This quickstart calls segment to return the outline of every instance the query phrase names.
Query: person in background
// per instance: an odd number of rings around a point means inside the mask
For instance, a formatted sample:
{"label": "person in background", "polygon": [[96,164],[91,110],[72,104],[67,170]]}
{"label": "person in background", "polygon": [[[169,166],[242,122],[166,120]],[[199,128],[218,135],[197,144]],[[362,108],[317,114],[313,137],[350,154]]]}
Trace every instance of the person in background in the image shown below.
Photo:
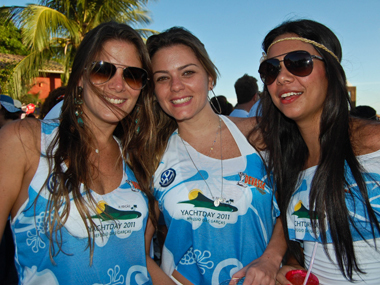
{"label": "person in background", "polygon": [[217,95],[219,96],[213,96],[210,100],[210,102],[211,106],[215,113],[227,116],[232,112],[233,108],[232,104],[228,102],[228,101],[226,97],[222,95]]}
{"label": "person in background", "polygon": [[[45,100],[41,107],[39,119],[44,119],[45,117],[54,106],[60,102],[63,101],[65,93],[66,88],[65,86],[61,86],[51,91],[48,96]],[[58,114],[57,119],[59,116]]]}
{"label": "person in background", "polygon": [[11,225],[16,246],[16,266],[19,274],[20,284],[151,284],[157,280],[157,272],[162,272],[156,284],[170,284],[170,280],[158,267],[148,254],[153,233],[155,217],[152,211],[154,200],[150,190],[153,173],[151,161],[155,135],[153,124],[153,86],[151,82],[151,65],[145,44],[137,32],[127,25],[114,22],[101,24],[86,34],[77,51],[66,91],[60,120],[40,120],[28,118],[9,124],[0,130],[0,209],[0,234],[2,235],[9,213],[11,217]]}
{"label": "person in background", "polygon": [[341,65],[342,53],[340,42],[334,33],[326,26],[314,21],[301,19],[282,23],[267,34],[262,45],[265,54],[259,68],[260,76],[265,86],[261,99],[263,117],[256,117],[268,152],[268,171],[273,174],[277,189],[280,208],[292,258],[281,269],[277,277],[279,284],[289,284],[285,277],[286,273],[292,269],[311,268],[311,272],[318,277],[320,284],[379,284],[380,244],[380,123],[350,116],[350,100],[347,90],[345,73]]}
{"label": "person in background", "polygon": [[353,107],[350,113],[351,115],[355,117],[373,120],[379,120],[375,109],[369,106],[364,105]]}
{"label": "person in background", "polygon": [[208,100],[208,94],[216,84],[218,71],[210,59],[204,46],[198,38],[184,28],[176,27],[148,38],[147,45],[152,62],[153,78],[157,100],[155,107],[157,139],[154,164],[157,168],[154,178],[154,193],[168,229],[163,249],[161,268],[178,284],[213,285],[231,279],[238,280],[245,277],[244,285],[275,285],[275,277],[286,249],[286,245],[275,197],[275,192],[270,183],[261,156],[247,141],[246,136],[255,124],[255,118],[238,118],[230,119],[214,112]]}
{"label": "person in background", "polygon": [[234,109],[229,116],[236,117],[248,117],[250,111],[254,104],[258,101],[259,97],[258,94],[258,90],[257,79],[247,74],[245,74],[236,81],[234,86],[237,98],[237,104]]}
{"label": "person in background", "polygon": [[15,106],[14,101],[10,96],[5,95],[1,94],[0,97],[0,129],[7,124],[11,123],[15,120],[20,119],[22,114],[23,114],[23,111]]}

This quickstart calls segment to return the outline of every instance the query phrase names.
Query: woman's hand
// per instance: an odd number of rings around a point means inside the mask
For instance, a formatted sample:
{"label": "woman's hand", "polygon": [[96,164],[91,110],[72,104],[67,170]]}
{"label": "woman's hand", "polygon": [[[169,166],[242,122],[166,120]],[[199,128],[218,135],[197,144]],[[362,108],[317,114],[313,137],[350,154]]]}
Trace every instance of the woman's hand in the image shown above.
{"label": "woman's hand", "polygon": [[253,261],[249,264],[237,272],[232,276],[232,280],[236,279],[235,280],[230,282],[230,285],[236,284],[236,280],[245,277],[243,285],[275,285],[276,276],[278,269],[279,271],[278,263],[273,261],[269,258],[263,255],[259,258]]}

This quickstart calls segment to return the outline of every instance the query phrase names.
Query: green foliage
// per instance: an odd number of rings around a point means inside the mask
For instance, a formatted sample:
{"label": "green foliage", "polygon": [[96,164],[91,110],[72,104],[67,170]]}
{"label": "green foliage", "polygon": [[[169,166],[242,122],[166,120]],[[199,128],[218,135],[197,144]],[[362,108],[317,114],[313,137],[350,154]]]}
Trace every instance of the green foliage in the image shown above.
{"label": "green foliage", "polygon": [[23,44],[22,41],[22,37],[20,29],[17,29],[13,23],[11,22],[6,23],[2,22],[0,24],[0,53],[11,54],[22,55],[26,55],[29,53],[27,49]]}
{"label": "green foliage", "polygon": [[[0,21],[12,21],[16,26],[22,30],[22,37],[24,45],[31,50],[29,55],[14,67],[13,80],[13,84],[16,95],[19,97],[22,91],[22,86],[27,86],[31,79],[37,75],[39,70],[47,60],[53,59],[65,66],[65,70],[63,78],[64,83],[67,81],[69,72],[74,56],[81,41],[87,32],[94,28],[101,23],[113,20],[119,22],[127,23],[132,26],[139,24],[146,24],[150,22],[148,12],[145,7],[149,0],[40,0],[39,5],[30,4],[25,7],[12,6],[6,7],[0,7]],[[145,29],[140,32],[145,37],[148,35],[157,32]]]}

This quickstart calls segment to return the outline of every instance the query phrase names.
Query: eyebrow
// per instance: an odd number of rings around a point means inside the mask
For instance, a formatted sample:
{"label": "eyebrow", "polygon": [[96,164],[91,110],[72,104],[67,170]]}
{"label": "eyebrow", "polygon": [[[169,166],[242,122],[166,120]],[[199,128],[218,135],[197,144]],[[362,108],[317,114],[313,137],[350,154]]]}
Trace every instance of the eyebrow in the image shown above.
{"label": "eyebrow", "polygon": [[[199,66],[194,63],[189,63],[191,64],[187,64],[178,68],[179,71],[180,69],[180,71],[184,69],[185,69],[190,66],[194,66],[198,67]],[[159,70],[155,72],[152,74],[154,75],[158,73],[169,73],[169,71],[163,70]]]}

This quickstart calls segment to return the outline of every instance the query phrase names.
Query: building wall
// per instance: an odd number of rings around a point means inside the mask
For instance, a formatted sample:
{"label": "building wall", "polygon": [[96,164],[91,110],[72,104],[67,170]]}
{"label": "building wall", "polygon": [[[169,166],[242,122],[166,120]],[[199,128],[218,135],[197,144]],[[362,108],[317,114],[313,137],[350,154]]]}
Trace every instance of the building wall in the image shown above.
{"label": "building wall", "polygon": [[60,76],[60,74],[56,73],[47,73],[46,72],[45,77],[38,77],[34,79],[34,84],[28,93],[31,94],[38,96],[38,98],[43,102],[50,92],[51,91],[61,86],[62,84]]}

